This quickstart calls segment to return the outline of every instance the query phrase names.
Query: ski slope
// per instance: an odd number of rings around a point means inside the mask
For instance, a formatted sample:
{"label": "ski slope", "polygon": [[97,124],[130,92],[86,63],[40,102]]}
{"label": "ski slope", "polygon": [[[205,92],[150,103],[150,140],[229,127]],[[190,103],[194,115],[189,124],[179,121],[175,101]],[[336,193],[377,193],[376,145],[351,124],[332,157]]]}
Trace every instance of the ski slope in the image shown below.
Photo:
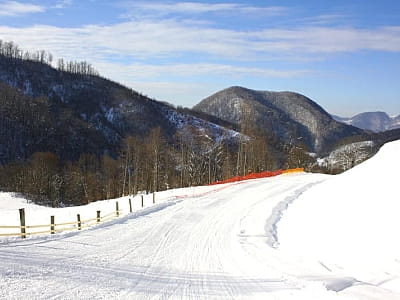
{"label": "ski slope", "polygon": [[[305,255],[307,248],[294,235],[303,235],[307,243],[307,233],[294,230],[300,228],[304,219],[314,214],[325,213],[319,206],[315,209],[304,204],[304,196],[331,182],[332,188],[338,178],[345,177],[344,181],[356,180],[361,172],[353,176],[344,174],[337,176],[301,173],[213,186],[174,190],[159,195],[163,202],[140,209],[129,215],[81,232],[22,239],[0,239],[0,299],[399,299],[400,255],[391,257],[387,266],[391,268],[374,274],[378,267],[374,263],[369,271],[368,262],[361,267],[343,264],[340,257],[330,256],[324,257],[322,252],[314,251],[315,258]],[[333,236],[330,245],[342,246],[340,237]],[[399,226],[396,235],[392,240],[399,241]],[[317,247],[319,243],[314,241],[308,247]],[[317,226],[327,226],[323,219]],[[398,142],[387,147],[399,147]],[[358,218],[353,212],[353,223]],[[320,243],[330,239],[326,236]],[[366,275],[361,280],[356,276]],[[386,216],[375,216],[377,220]],[[379,252],[372,257],[381,256]]]}

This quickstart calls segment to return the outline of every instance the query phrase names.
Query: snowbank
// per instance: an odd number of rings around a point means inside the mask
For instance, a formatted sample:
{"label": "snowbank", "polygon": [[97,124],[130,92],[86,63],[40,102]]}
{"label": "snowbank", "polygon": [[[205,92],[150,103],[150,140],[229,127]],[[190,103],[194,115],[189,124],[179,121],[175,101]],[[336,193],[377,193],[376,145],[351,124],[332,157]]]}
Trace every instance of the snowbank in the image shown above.
{"label": "snowbank", "polygon": [[280,249],[295,256],[319,261],[323,266],[330,270],[351,271],[354,276],[361,280],[367,276],[369,280],[379,274],[384,274],[388,276],[395,274],[400,275],[400,201],[399,194],[400,140],[384,145],[375,156],[343,174],[334,176],[320,184],[315,186],[307,191],[291,204],[278,225],[278,240]]}

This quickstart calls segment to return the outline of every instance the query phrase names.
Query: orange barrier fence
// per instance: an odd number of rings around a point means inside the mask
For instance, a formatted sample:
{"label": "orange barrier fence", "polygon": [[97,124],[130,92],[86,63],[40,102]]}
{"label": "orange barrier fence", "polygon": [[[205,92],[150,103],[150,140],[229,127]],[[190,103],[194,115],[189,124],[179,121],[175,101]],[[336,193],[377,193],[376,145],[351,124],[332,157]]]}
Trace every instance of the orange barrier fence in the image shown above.
{"label": "orange barrier fence", "polygon": [[210,184],[211,185],[215,185],[220,184],[229,183],[246,180],[251,179],[253,179],[271,177],[283,174],[295,173],[300,172],[304,172],[304,168],[298,168],[294,169],[281,170],[271,171],[265,171],[258,173],[251,173],[247,175],[243,176],[237,176],[221,181],[217,181]]}
{"label": "orange barrier fence", "polygon": [[293,168],[295,169],[290,169],[284,170],[283,169],[282,174],[286,174],[293,173],[304,172],[304,168]]}

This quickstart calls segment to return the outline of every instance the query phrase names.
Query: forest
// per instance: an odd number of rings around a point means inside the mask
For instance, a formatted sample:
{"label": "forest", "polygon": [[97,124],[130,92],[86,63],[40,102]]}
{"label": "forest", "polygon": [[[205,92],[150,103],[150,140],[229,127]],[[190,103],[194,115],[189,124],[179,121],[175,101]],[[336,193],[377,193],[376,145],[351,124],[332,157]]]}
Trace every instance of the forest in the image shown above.
{"label": "forest", "polygon": [[[34,202],[55,207],[86,204],[92,201],[115,198],[125,195],[132,195],[142,192],[146,193],[174,188],[207,184],[235,176],[277,168],[276,161],[266,147],[265,141],[261,138],[253,137],[249,140],[240,144],[239,148],[235,151],[228,145],[221,144],[216,147],[210,147],[207,153],[199,154],[195,141],[189,142],[185,140],[184,135],[180,135],[181,142],[177,145],[169,145],[162,136],[160,128],[154,128],[146,138],[129,136],[125,138],[118,157],[114,158],[107,155],[83,154],[75,161],[62,161],[53,152],[36,152],[26,160],[19,160],[0,166],[0,185],[3,190],[21,193],[25,195]],[[304,165],[305,162],[301,160],[301,153],[291,154],[291,160],[285,165],[289,168]]]}

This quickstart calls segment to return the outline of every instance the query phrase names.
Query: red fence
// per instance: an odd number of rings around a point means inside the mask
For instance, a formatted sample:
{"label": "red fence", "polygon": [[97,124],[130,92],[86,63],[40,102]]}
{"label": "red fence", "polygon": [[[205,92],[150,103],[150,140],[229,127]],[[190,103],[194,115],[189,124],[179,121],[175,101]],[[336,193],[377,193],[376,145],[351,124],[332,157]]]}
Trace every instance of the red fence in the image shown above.
{"label": "red fence", "polygon": [[214,185],[228,183],[246,180],[251,179],[263,178],[276,176],[278,175],[291,173],[304,172],[304,168],[297,168],[295,169],[282,170],[270,171],[265,171],[258,173],[251,173],[247,175],[241,176],[237,176],[221,181],[217,181],[210,184],[210,185]]}

